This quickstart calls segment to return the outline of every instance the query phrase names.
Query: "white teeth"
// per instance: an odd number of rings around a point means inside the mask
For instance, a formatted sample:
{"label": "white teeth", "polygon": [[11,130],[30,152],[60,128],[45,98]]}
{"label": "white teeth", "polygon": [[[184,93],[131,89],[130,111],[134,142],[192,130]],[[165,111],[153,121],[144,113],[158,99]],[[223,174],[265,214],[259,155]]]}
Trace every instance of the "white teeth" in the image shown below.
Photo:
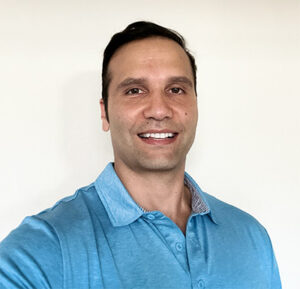
{"label": "white teeth", "polygon": [[157,139],[161,139],[174,137],[174,134],[172,133],[144,133],[146,134],[141,134],[140,136],[145,138],[149,138],[149,137]]}

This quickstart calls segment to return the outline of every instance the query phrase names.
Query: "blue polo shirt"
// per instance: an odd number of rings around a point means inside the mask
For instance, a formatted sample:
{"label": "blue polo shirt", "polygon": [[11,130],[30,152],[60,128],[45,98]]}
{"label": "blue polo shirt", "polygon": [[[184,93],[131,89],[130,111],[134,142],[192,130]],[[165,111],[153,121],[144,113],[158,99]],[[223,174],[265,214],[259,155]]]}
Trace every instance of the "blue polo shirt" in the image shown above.
{"label": "blue polo shirt", "polygon": [[192,212],[188,220],[185,236],[175,223],[158,211],[147,212],[137,205],[126,190],[114,170],[113,165],[109,164],[94,183],[77,191],[74,195],[61,200],[53,207],[34,216],[28,217],[0,244],[0,288],[65,288],[69,289],[102,288],[152,288],[243,289],[276,289],[281,288],[279,273],[269,237],[265,229],[250,215],[203,192],[189,175],[185,173],[185,182],[192,194]]}

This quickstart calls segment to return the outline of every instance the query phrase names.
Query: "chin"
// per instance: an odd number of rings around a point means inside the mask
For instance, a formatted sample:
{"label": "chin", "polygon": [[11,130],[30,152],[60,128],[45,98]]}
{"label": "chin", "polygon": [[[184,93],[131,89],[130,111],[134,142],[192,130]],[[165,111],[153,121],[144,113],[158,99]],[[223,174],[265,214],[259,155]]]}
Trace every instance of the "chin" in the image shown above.
{"label": "chin", "polygon": [[161,158],[159,159],[149,159],[147,160],[145,159],[139,162],[139,165],[142,170],[157,171],[168,171],[173,170],[179,167],[182,162],[177,161],[173,159],[165,159]]}

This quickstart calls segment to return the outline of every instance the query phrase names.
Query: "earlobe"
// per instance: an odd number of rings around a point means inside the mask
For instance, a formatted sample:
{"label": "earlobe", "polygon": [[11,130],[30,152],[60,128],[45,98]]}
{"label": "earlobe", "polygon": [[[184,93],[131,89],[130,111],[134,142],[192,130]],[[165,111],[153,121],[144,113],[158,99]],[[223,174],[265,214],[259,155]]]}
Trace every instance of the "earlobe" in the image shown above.
{"label": "earlobe", "polygon": [[107,132],[108,130],[109,132],[109,123],[106,116],[105,106],[102,98],[100,101],[101,116],[102,124],[102,130]]}

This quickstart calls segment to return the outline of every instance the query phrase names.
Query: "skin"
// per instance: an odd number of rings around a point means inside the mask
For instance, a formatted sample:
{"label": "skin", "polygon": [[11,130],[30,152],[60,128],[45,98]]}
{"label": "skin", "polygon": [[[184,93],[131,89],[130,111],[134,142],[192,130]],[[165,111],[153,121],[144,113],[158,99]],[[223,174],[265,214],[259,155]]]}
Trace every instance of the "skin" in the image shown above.
{"label": "skin", "polygon": [[[183,49],[175,42],[166,38],[158,37],[153,37],[131,42],[119,48],[110,61],[108,69],[111,79],[108,91],[108,105],[109,123],[106,117],[103,101],[101,100],[102,127],[104,131],[110,130],[114,154],[115,169],[117,174],[130,194],[137,203],[147,210],[159,210],[175,222],[184,234],[186,223],[191,211],[191,194],[184,185],[184,175],[186,156],[194,140],[198,116],[196,95],[193,80],[192,69],[188,58]],[[172,133],[174,137],[161,139],[153,138],[141,138],[141,134],[148,133],[163,133]]]}

